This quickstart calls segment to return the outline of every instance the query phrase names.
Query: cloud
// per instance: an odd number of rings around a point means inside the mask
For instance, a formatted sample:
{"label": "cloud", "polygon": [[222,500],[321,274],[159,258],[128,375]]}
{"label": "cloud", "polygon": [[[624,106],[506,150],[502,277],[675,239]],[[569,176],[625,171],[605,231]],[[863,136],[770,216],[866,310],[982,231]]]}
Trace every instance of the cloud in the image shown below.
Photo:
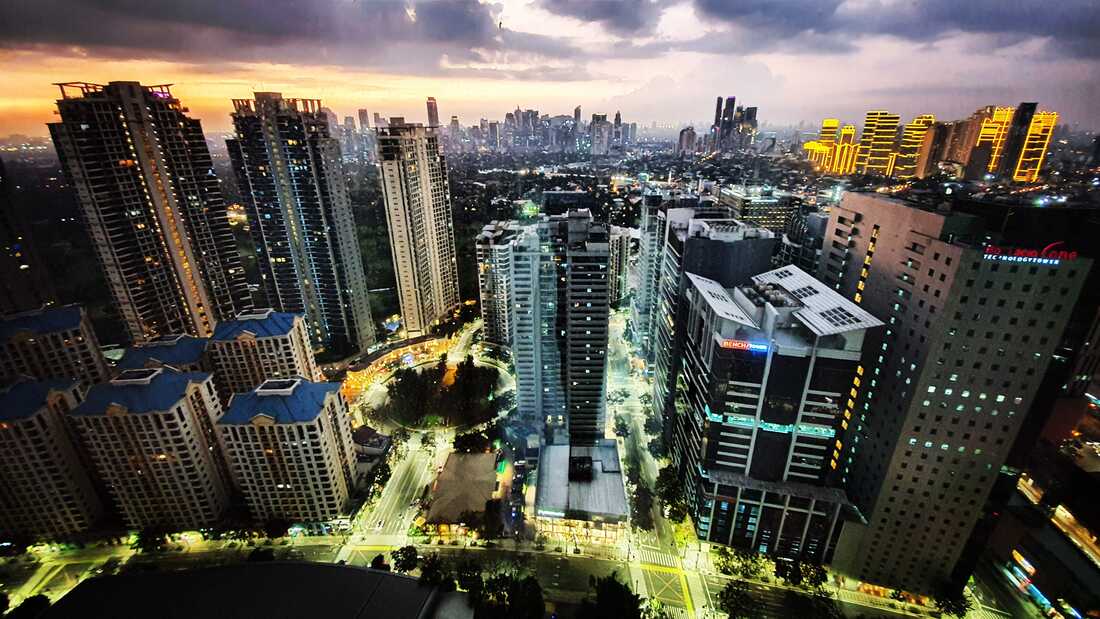
{"label": "cloud", "polygon": [[652,31],[656,26],[662,11],[670,3],[666,0],[539,0],[536,5],[554,14],[573,18],[583,21],[600,23],[607,30],[618,35],[628,36]]}
{"label": "cloud", "polygon": [[1100,4],[1093,0],[1062,0],[1054,4],[1046,0],[965,0],[765,0],[694,0],[696,12],[726,24],[786,38],[810,34],[840,39],[879,35],[888,35],[915,42],[931,42],[955,33],[996,35],[1002,46],[1011,46],[1032,38],[1046,39],[1051,54],[1081,57],[1100,57]]}
{"label": "cloud", "polygon": [[[0,3],[0,49],[38,49],[57,54],[88,55],[112,58],[139,58],[212,65],[223,62],[314,63],[426,75],[444,73],[440,60],[479,61],[488,52],[529,63],[538,59],[563,59],[576,63],[586,55],[566,42],[551,36],[513,32],[498,26],[499,7],[472,0],[434,0],[415,2],[388,0],[195,0],[166,1],[126,0],[33,0]],[[507,74],[508,66],[495,66],[497,73]],[[523,70],[512,77],[534,74]]]}

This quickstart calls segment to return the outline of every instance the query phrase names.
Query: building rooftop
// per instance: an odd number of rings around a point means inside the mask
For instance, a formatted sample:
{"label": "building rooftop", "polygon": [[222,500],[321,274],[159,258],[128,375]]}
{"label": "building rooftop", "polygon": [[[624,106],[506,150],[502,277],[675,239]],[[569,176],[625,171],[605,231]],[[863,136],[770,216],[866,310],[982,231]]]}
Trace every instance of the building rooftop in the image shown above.
{"label": "building rooftop", "polygon": [[62,306],[46,308],[13,314],[0,318],[0,341],[6,341],[17,333],[26,331],[34,335],[42,335],[75,329],[79,327],[83,314],[81,306],[77,305]]}
{"label": "building rooftop", "polygon": [[269,309],[264,309],[241,313],[234,320],[224,321],[216,325],[212,341],[230,341],[234,340],[243,333],[250,333],[256,337],[268,337],[283,336],[289,333],[294,325],[294,320],[299,314],[279,312]]}
{"label": "building rooftop", "polygon": [[731,297],[724,287],[714,280],[690,273],[685,274],[696,288],[701,291],[710,306],[718,316],[754,328],[758,326],[751,316],[742,309]]}
{"label": "building rooftop", "polygon": [[463,514],[467,512],[483,512],[495,489],[496,479],[496,465],[494,453],[451,453],[448,457],[443,470],[437,478],[432,497],[432,502],[426,522],[433,524],[449,524],[461,522]]}
{"label": "building rooftop", "polygon": [[122,370],[145,368],[150,361],[157,362],[167,365],[193,365],[199,363],[208,343],[208,339],[195,337],[188,335],[165,335],[143,344],[127,348],[117,365]]}
{"label": "building rooftop", "polygon": [[120,407],[131,413],[142,413],[166,411],[178,403],[184,396],[189,385],[205,381],[211,376],[207,373],[195,372],[184,373],[167,368],[125,370],[111,381],[93,386],[89,391],[84,402],[71,411],[71,416],[92,416],[105,415],[111,407]]}
{"label": "building rooftop", "polygon": [[21,381],[0,390],[0,421],[12,421],[29,418],[44,406],[49,393],[55,390],[65,390],[70,389],[78,383],[74,381],[60,379],[40,381]]}
{"label": "building rooftop", "polygon": [[[599,445],[591,447],[581,447],[565,445],[546,445],[542,450],[538,472],[536,504],[536,513],[539,517],[588,519],[593,516],[603,520],[626,520],[629,510],[615,440],[605,438]],[[570,456],[592,457],[592,481],[569,481]]]}
{"label": "building rooftop", "polygon": [[813,332],[818,335],[829,335],[881,326],[882,322],[853,302],[843,297],[827,285],[809,274],[794,266],[787,266],[752,277],[753,282],[759,284],[771,284],[781,288],[799,302],[803,306],[794,312],[795,316]]}
{"label": "building rooftop", "polygon": [[306,617],[326,617],[332,619],[425,619],[440,616],[435,612],[439,595],[434,587],[424,586],[411,577],[363,568],[313,562],[261,562],[183,571],[132,572],[124,575],[86,579],[43,614],[43,619],[64,619],[80,617],[110,617],[124,619],[155,616],[164,619],[263,617],[270,619],[286,619]]}
{"label": "building rooftop", "polygon": [[323,410],[325,399],[328,394],[338,392],[340,384],[324,382],[318,383],[299,378],[268,380],[251,392],[234,394],[225,413],[218,421],[218,425],[240,425],[249,424],[258,416],[264,416],[280,424],[312,422]]}

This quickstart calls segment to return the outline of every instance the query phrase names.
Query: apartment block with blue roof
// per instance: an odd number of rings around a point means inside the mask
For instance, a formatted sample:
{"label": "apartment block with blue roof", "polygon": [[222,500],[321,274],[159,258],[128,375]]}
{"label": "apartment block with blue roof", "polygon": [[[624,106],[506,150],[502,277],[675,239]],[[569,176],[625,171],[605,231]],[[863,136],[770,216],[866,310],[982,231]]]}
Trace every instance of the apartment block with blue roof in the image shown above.
{"label": "apartment block with blue roof", "polygon": [[41,380],[58,378],[79,380],[87,386],[107,379],[109,371],[85,310],[78,304],[44,308],[0,317],[0,377],[30,376]]}
{"label": "apartment block with blue roof", "polygon": [[296,522],[325,522],[343,515],[355,482],[355,456],[347,405],[340,393],[338,383],[320,383],[295,377],[267,381],[251,392],[234,394],[226,411],[217,422],[217,431],[235,482],[244,496],[254,520],[260,522],[278,518]]}
{"label": "apartment block with blue roof", "polygon": [[208,349],[214,368],[219,391],[225,402],[232,394],[250,392],[268,379],[298,376],[317,381],[321,377],[310,342],[306,322],[302,315],[275,311],[271,309],[260,309],[239,314],[234,320],[225,321],[218,324],[210,341]]}
{"label": "apartment block with blue roof", "polygon": [[84,401],[69,414],[90,457],[128,526],[132,528],[163,527],[173,530],[186,530],[212,526],[219,521],[228,503],[228,482],[221,468],[212,423],[221,416],[222,410],[211,374],[178,372],[171,368],[148,368],[124,371],[110,381],[90,388]]}
{"label": "apartment block with blue roof", "polygon": [[84,390],[76,380],[54,379],[43,381],[23,380],[0,389],[0,520],[0,538],[19,536],[34,540],[53,541],[88,529],[102,517],[104,509],[78,454],[78,450],[65,426],[64,416],[83,399]]}
{"label": "apartment block with blue roof", "polygon": [[182,372],[204,372],[212,369],[206,352],[209,338],[196,337],[184,334],[173,334],[158,337],[147,342],[140,343],[126,349],[116,366],[119,371],[134,369],[152,368],[169,366]]}

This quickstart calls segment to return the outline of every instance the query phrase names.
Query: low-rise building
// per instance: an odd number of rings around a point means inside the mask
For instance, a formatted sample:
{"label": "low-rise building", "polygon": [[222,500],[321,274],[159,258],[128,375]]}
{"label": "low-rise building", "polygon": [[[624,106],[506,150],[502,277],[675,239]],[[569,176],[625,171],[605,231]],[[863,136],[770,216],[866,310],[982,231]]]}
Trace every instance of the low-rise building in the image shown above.
{"label": "low-rise building", "polygon": [[219,466],[216,445],[210,429],[213,420],[221,416],[221,408],[212,377],[205,373],[182,373],[169,368],[125,370],[111,381],[91,387],[85,401],[71,411],[70,416],[94,465],[128,526],[135,529],[151,527],[185,530],[212,526],[220,519],[228,503],[227,483]]}
{"label": "low-rise building", "polygon": [[488,502],[499,497],[494,454],[490,453],[451,453],[436,480],[430,496],[431,504],[426,520],[427,524],[437,528],[441,535],[451,534],[472,523],[473,516],[484,513]]}
{"label": "low-rise building", "polygon": [[608,545],[617,543],[628,529],[629,508],[616,444],[613,439],[603,439],[593,446],[546,445],[542,448],[537,477],[534,520],[537,530],[548,537],[569,540],[575,543],[592,543]]}
{"label": "low-rise building", "polygon": [[77,449],[65,424],[64,416],[82,400],[83,391],[78,382],[66,378],[35,382],[22,381],[0,390],[0,536],[19,536],[35,540],[54,540],[89,529],[102,515],[103,507],[80,460]]}
{"label": "low-rise building", "polygon": [[347,409],[337,383],[317,383],[299,378],[268,380],[251,392],[234,394],[225,413],[217,420],[217,429],[233,477],[248,505],[253,518],[257,522],[280,519],[296,522],[324,522],[335,518],[344,512],[355,481],[355,455]]}

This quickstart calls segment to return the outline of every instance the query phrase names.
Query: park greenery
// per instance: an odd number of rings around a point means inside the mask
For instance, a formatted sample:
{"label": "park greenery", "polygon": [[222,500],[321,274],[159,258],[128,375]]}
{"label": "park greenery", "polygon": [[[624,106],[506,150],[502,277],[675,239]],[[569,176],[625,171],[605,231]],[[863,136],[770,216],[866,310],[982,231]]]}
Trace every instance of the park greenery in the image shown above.
{"label": "park greenery", "polygon": [[445,355],[441,355],[435,364],[419,368],[402,368],[396,371],[387,384],[388,402],[373,414],[395,421],[405,427],[417,427],[439,423],[450,426],[468,426],[483,422],[494,416],[497,411],[492,395],[500,372],[493,366],[477,366],[470,354],[453,369],[448,368]]}
{"label": "park greenery", "polygon": [[661,610],[661,605],[633,592],[628,584],[620,581],[616,573],[601,577],[590,577],[591,594],[582,601],[576,615],[577,619],[607,619],[613,617],[617,619],[663,619],[668,616]]}
{"label": "park greenery", "polygon": [[961,618],[966,616],[972,608],[972,602],[960,588],[944,585],[937,590],[933,597],[933,602],[936,609],[944,615],[952,616]]}

